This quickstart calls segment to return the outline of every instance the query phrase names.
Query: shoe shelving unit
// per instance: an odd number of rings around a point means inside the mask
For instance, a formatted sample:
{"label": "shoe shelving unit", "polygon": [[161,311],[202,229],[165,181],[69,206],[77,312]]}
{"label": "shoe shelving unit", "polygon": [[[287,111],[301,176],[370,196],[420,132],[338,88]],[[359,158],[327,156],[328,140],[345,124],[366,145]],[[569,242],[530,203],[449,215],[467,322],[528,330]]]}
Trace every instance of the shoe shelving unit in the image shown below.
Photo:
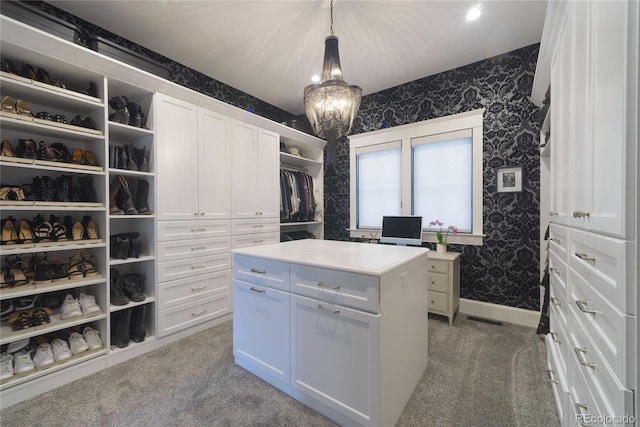
{"label": "shoe shelving unit", "polygon": [[[5,72],[0,73],[0,89],[2,97],[9,96],[15,101],[23,100],[34,115],[41,111],[65,116],[67,124],[4,111],[0,116],[0,129],[3,140],[9,140],[15,151],[20,139],[32,139],[37,145],[42,141],[48,146],[54,142],[63,143],[71,152],[74,148],[94,153],[99,166],[0,156],[1,183],[20,186],[32,184],[35,177],[47,176],[54,180],[63,176],[70,177],[72,186],[78,187],[80,179],[89,180],[96,199],[82,201],[0,200],[0,215],[3,225],[6,219],[13,218],[18,241],[0,246],[0,263],[5,267],[7,258],[19,258],[28,264],[32,257],[45,255],[49,261],[67,263],[78,253],[93,257],[98,274],[88,277],[61,278],[54,281],[30,280],[28,284],[0,289],[0,301],[15,306],[19,299],[35,298],[35,306],[57,293],[60,305],[66,293],[77,297],[82,292],[95,296],[100,312],[64,319],[60,318],[59,305],[51,308],[50,322],[16,331],[7,320],[0,322],[0,347],[4,352],[10,344],[25,340],[42,340],[50,342],[57,336],[67,336],[71,328],[81,333],[84,327],[89,326],[99,331],[104,345],[102,349],[77,354],[68,359],[2,380],[0,387],[1,399],[11,402],[16,395],[33,386],[46,390],[57,386],[60,378],[73,379],[101,369],[105,363],[108,350],[108,296],[107,234],[109,228],[106,213],[106,112],[104,96],[104,76],[77,68],[55,58],[40,55],[10,44],[2,44],[2,56],[17,61],[25,62],[46,69],[50,75],[64,76],[66,88],[61,88]],[[24,219],[30,222],[40,214],[47,222],[52,215],[62,220],[69,215],[74,223],[89,215],[98,228],[98,240],[24,241],[20,231],[20,222]],[[97,129],[68,125],[76,115],[91,117]],[[95,97],[84,93],[92,81],[96,83],[98,92]]]}
{"label": "shoe shelving unit", "polygon": [[[109,162],[108,174],[110,186],[121,176],[127,181],[132,192],[136,197],[135,184],[140,180],[144,180],[149,184],[146,202],[152,213],[147,215],[109,215],[109,223],[110,235],[139,232],[142,240],[142,249],[138,258],[116,259],[109,257],[109,270],[116,269],[120,275],[136,273],[142,274],[144,280],[142,288],[146,300],[140,302],[130,302],[122,307],[110,304],[109,312],[114,313],[124,310],[132,310],[135,306],[148,305],[145,314],[145,328],[147,332],[145,339],[139,343],[130,342],[126,347],[120,348],[111,343],[110,348],[109,366],[146,352],[155,345],[155,282],[155,265],[156,261],[155,250],[155,176],[153,163],[155,146],[154,135],[153,93],[125,83],[113,80],[107,80],[108,96],[107,100],[117,96],[125,96],[128,100],[141,106],[145,116],[142,127],[110,121],[109,117],[114,113],[112,108],[107,116],[109,146],[124,146],[129,144],[148,153],[149,172],[114,167],[114,161]],[[116,322],[109,322],[110,336],[118,331],[112,331]],[[108,156],[112,156],[113,152],[110,148]],[[110,281],[115,279],[110,276]]]}

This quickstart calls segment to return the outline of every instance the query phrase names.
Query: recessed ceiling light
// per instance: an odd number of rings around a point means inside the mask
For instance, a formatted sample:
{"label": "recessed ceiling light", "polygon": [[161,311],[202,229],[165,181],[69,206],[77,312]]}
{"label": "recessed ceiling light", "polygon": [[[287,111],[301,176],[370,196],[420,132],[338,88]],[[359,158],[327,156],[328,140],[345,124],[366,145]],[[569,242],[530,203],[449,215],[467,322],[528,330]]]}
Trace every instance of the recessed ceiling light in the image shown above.
{"label": "recessed ceiling light", "polygon": [[475,20],[481,15],[481,11],[479,6],[475,6],[468,11],[466,18],[469,21]]}

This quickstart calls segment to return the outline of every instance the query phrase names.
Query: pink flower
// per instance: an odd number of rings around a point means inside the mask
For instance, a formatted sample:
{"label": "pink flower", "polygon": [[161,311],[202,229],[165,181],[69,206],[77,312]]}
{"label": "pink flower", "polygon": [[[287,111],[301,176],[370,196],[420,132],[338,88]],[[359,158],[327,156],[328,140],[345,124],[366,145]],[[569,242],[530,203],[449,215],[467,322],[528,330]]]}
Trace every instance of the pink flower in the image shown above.
{"label": "pink flower", "polygon": [[445,234],[443,234],[443,228],[442,230],[443,223],[437,219],[428,224],[431,226],[439,226],[440,230],[436,232],[436,236],[439,244],[447,246],[447,238],[449,233],[458,234],[458,230],[456,226],[451,225],[447,227],[447,230]]}

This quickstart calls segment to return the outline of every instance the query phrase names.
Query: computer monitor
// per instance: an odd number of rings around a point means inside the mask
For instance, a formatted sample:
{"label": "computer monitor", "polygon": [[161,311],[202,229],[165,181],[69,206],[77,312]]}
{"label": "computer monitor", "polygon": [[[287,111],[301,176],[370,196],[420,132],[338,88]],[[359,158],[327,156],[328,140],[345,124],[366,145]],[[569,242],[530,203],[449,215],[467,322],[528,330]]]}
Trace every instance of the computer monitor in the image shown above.
{"label": "computer monitor", "polygon": [[422,245],[422,217],[418,216],[384,216],[382,223],[382,231],[380,241],[382,243],[390,243],[400,245]]}

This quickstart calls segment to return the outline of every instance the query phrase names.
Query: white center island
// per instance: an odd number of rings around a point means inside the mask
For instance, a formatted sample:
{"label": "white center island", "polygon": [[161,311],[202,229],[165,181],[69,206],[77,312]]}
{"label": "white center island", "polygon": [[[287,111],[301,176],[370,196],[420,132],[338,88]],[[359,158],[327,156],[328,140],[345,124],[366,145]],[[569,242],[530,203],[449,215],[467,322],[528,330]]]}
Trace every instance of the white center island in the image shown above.
{"label": "white center island", "polygon": [[427,249],[420,248],[310,239],[264,245],[233,250],[233,352],[236,363],[294,398],[342,425],[393,426],[398,419],[427,365]]}

